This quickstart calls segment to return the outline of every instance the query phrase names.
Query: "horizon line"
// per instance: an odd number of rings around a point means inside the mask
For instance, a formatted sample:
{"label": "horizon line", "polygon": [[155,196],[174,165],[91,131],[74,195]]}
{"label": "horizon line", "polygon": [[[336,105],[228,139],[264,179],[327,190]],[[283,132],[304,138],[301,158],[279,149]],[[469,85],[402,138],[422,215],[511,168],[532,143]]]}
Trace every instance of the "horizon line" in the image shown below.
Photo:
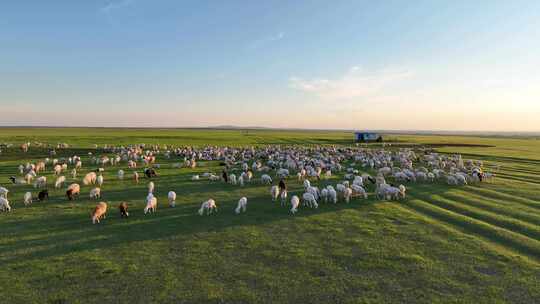
{"label": "horizon line", "polygon": [[463,135],[467,134],[472,135],[531,135],[540,136],[540,131],[504,131],[482,130],[460,130],[428,129],[369,129],[361,128],[353,129],[331,128],[306,128],[284,127],[245,126],[223,125],[225,126],[112,126],[58,125],[0,125],[0,129],[8,129],[23,128],[27,129],[36,128],[60,128],[83,129],[168,129],[172,130],[177,129],[198,129],[221,130],[259,130],[304,131],[321,131],[344,132],[353,132],[360,131],[373,132],[387,134],[409,134],[420,133],[424,135],[436,135],[442,133],[446,135]]}

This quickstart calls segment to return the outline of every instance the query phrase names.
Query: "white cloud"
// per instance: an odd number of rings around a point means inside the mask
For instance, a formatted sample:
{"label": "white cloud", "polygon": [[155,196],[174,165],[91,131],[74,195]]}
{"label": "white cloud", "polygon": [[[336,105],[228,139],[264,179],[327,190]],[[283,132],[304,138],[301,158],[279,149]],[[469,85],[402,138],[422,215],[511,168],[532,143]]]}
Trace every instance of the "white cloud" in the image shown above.
{"label": "white cloud", "polygon": [[100,8],[100,12],[107,14],[111,13],[112,11],[127,7],[133,4],[133,0],[119,0],[117,1],[111,1],[105,5]]}
{"label": "white cloud", "polygon": [[292,76],[289,80],[289,86],[294,89],[313,94],[325,99],[344,99],[368,97],[372,97],[381,93],[389,86],[395,84],[404,79],[412,76],[412,72],[405,70],[388,69],[372,72],[368,72],[357,66],[353,66],[341,77],[334,79],[321,78],[307,79]]}
{"label": "white cloud", "polygon": [[265,37],[254,41],[249,44],[248,47],[250,49],[256,49],[277,41],[281,40],[285,37],[285,33],[281,32],[280,33],[270,36]]}

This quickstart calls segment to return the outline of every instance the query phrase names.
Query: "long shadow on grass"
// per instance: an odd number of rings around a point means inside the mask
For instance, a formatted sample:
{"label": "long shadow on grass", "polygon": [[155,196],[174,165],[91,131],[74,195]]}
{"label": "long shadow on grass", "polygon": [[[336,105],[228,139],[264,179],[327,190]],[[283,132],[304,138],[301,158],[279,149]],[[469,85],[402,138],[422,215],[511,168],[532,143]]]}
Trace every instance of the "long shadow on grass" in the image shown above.
{"label": "long shadow on grass", "polygon": [[14,262],[18,260],[37,259],[83,251],[113,247],[121,244],[151,240],[165,239],[178,236],[204,237],[204,233],[211,232],[217,232],[243,226],[257,226],[276,221],[306,217],[349,209],[355,209],[360,210],[369,206],[374,201],[355,201],[349,204],[322,205],[317,209],[301,208],[294,217],[289,213],[288,208],[276,206],[277,202],[270,203],[267,197],[255,197],[250,199],[247,214],[234,215],[233,211],[234,201],[223,204],[217,214],[206,216],[200,216],[196,214],[196,205],[192,204],[181,205],[175,208],[159,209],[156,214],[144,215],[140,212],[133,212],[129,219],[119,219],[115,209],[100,225],[91,225],[89,217],[83,218],[78,215],[63,215],[47,218],[47,222],[57,223],[60,234],[50,234],[39,220],[21,221],[20,225],[33,228],[25,233],[30,235],[42,233],[40,239],[27,241],[21,240],[0,247],[3,256],[0,260],[7,262]]}

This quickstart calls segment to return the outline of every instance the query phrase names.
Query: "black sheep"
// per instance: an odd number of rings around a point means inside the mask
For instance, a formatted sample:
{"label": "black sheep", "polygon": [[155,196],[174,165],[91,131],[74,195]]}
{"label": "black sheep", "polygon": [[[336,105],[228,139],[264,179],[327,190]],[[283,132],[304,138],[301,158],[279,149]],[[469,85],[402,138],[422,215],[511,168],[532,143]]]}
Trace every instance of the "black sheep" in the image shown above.
{"label": "black sheep", "polygon": [[152,168],[147,168],[144,170],[144,174],[145,174],[147,178],[157,177],[157,175],[156,171]]}
{"label": "black sheep", "polygon": [[39,201],[43,201],[44,199],[48,199],[49,197],[48,190],[43,190],[38,193],[38,199]]}
{"label": "black sheep", "polygon": [[129,217],[128,208],[128,206],[126,202],[122,202],[118,207],[120,212],[121,217]]}

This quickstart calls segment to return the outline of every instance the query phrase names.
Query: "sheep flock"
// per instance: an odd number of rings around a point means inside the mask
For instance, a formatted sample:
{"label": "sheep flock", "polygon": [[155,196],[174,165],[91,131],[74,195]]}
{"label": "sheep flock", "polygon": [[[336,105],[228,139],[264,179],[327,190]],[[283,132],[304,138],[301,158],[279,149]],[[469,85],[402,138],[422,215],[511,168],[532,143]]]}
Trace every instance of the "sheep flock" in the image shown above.
{"label": "sheep flock", "polygon": [[[377,200],[405,202],[411,186],[417,184],[444,184],[448,187],[457,187],[491,181],[495,175],[484,170],[483,162],[464,158],[458,154],[440,154],[427,149],[411,148],[379,148],[320,146],[289,146],[225,147],[210,146],[202,147],[175,147],[159,145],[97,146],[83,156],[74,155],[57,157],[56,149],[67,149],[70,145],[64,144],[51,149],[41,158],[14,167],[12,176],[0,186],[0,211],[13,212],[20,200],[22,208],[37,203],[46,203],[49,197],[48,189],[65,189],[65,199],[69,201],[77,200],[83,192],[98,203],[90,208],[91,220],[95,225],[105,219],[111,202],[102,201],[107,195],[107,181],[115,179],[122,182],[127,192],[130,186],[144,182],[147,195],[139,200],[146,202],[142,213],[150,215],[157,213],[158,205],[157,190],[167,193],[168,207],[173,208],[182,204],[182,196],[177,194],[178,189],[161,189],[159,169],[166,168],[188,170],[191,175],[188,181],[196,183],[225,183],[233,187],[268,186],[268,202],[292,215],[304,208],[316,209],[339,203],[354,203],[373,197]],[[194,216],[218,214],[218,202],[210,195],[200,198],[200,207],[193,211]],[[231,212],[238,214],[247,213],[249,196],[242,195]],[[201,172],[195,169],[207,162],[219,162],[221,172]],[[10,197],[10,189],[32,185],[32,191],[23,191],[24,197]],[[128,218],[129,202],[121,201],[116,204],[121,218]],[[27,153],[33,146],[29,143],[21,145],[21,153]],[[293,183],[301,186],[293,189],[286,186]],[[248,209],[257,209],[256,204]]]}

